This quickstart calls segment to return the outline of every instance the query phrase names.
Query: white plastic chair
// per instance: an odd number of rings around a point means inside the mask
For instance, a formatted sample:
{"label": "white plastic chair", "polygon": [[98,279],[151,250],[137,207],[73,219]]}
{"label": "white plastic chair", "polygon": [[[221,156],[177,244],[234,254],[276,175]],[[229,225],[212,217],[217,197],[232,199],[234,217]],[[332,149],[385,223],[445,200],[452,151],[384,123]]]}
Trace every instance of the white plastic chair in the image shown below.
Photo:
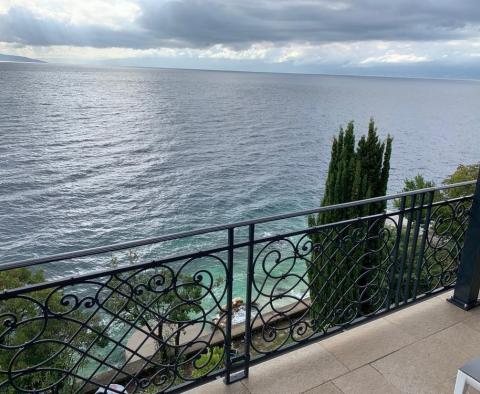
{"label": "white plastic chair", "polygon": [[458,370],[454,392],[454,394],[463,394],[467,384],[480,392],[480,357],[469,362],[464,365]]}
{"label": "white plastic chair", "polygon": [[[110,384],[107,389],[103,388],[99,388],[96,392],[96,394],[118,394],[119,392],[122,393],[127,393],[127,392],[124,386],[116,384]],[[111,389],[113,390],[108,390]]]}

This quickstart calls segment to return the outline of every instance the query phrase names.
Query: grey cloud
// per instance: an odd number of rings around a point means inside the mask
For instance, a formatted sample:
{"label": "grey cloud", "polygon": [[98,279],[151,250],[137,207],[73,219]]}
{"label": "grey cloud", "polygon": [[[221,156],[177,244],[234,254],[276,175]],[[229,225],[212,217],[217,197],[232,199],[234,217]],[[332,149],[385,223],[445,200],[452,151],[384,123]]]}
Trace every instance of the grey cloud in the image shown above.
{"label": "grey cloud", "polygon": [[26,9],[19,7],[14,7],[8,11],[6,15],[0,15],[0,41],[16,43],[27,45],[39,46],[60,45],[83,46],[90,46],[100,48],[105,48],[115,46],[131,48],[147,48],[151,46],[144,32],[135,32],[123,30],[115,30],[101,26],[89,25],[78,26],[80,25],[67,24],[51,18],[39,18]]}
{"label": "grey cloud", "polygon": [[141,15],[134,26],[120,30],[91,25],[80,26],[67,24],[51,19],[39,19],[23,8],[12,8],[7,15],[0,15],[0,41],[15,42],[32,45],[73,45],[77,46],[145,48],[166,47],[181,47],[204,48],[218,43],[233,47],[243,47],[258,42],[286,43],[291,42],[304,42],[317,43],[380,40],[397,41],[401,40],[422,41],[466,38],[480,35],[480,5],[477,0],[388,0],[300,0],[296,1],[276,0],[241,0],[237,1],[215,0],[140,0]]}
{"label": "grey cloud", "polygon": [[[334,2],[316,1],[247,0],[232,3],[219,0],[180,0],[161,3],[151,0],[143,2],[143,14],[140,23],[158,36],[164,38],[170,37],[197,47],[220,43],[233,45],[264,41],[273,42],[299,41],[312,43],[372,40],[433,40],[463,38],[472,33],[471,28],[477,35],[480,22],[480,6],[477,0],[464,0],[460,2],[453,0],[416,1],[410,0],[355,0]],[[342,5],[337,9],[327,6],[332,4]]]}

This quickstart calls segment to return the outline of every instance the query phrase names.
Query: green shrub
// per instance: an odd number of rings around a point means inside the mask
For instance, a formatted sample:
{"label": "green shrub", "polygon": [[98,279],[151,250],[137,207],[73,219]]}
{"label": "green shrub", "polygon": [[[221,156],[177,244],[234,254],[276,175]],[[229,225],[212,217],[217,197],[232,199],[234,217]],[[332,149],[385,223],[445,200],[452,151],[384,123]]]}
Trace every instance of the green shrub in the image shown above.
{"label": "green shrub", "polygon": [[220,347],[215,347],[207,349],[207,353],[201,355],[194,363],[194,369],[191,375],[195,378],[199,378],[204,376],[212,372],[221,368],[223,358],[225,353],[224,348]]}

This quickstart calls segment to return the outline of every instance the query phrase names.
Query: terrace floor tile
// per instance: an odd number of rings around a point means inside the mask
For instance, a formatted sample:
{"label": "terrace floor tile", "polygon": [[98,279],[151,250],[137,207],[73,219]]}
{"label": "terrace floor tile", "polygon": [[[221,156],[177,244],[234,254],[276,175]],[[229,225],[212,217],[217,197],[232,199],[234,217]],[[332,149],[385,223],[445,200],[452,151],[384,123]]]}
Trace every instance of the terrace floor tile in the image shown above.
{"label": "terrace floor tile", "polygon": [[366,365],[334,380],[334,383],[336,387],[340,388],[341,392],[348,394],[363,394],[367,393],[372,394],[401,394],[401,391],[397,388],[389,383],[378,371],[369,365]]}
{"label": "terrace floor tile", "polygon": [[267,394],[296,393],[301,393],[318,386],[343,374],[349,370],[343,365],[331,354],[325,350],[318,344],[314,344],[251,368],[249,378],[243,381],[251,393]]}
{"label": "terrace floor tile", "polygon": [[385,319],[390,322],[395,324],[405,332],[417,339],[422,339],[462,321],[468,318],[469,314],[452,304],[445,302],[445,296],[443,299],[439,298],[434,298],[430,300],[422,302],[412,307],[407,307],[395,313],[386,316]]}
{"label": "terrace floor tile", "polygon": [[304,392],[303,394],[343,394],[343,392],[336,386],[331,382],[327,382],[321,385]]}
{"label": "terrace floor tile", "polygon": [[359,367],[374,361],[407,345],[415,342],[415,338],[407,333],[396,325],[384,319],[378,319],[364,325],[353,328],[345,332],[325,340],[320,344],[351,370],[357,369]]}
{"label": "terrace floor tile", "polygon": [[[480,307],[464,312],[446,301],[448,293],[437,296],[339,334],[252,367],[249,378],[230,386],[225,386],[222,381],[216,381],[191,391],[191,393],[236,394],[260,393],[285,394],[297,393],[312,394],[409,394],[452,394],[458,368],[471,359],[480,356]],[[479,394],[470,387],[466,393]]]}

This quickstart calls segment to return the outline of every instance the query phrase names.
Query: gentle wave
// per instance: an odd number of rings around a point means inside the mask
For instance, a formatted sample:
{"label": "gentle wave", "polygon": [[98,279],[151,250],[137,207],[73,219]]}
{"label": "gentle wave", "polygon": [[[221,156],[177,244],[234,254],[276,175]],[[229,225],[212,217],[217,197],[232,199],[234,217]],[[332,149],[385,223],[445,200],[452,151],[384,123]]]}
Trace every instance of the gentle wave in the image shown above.
{"label": "gentle wave", "polygon": [[[459,164],[478,161],[480,114],[477,107],[480,91],[475,82],[337,77],[144,69],[98,69],[72,66],[9,64],[0,64],[0,134],[0,261],[29,258],[208,226],[315,207],[320,201],[329,158],[332,138],[339,126],[354,119],[359,133],[365,130],[370,115],[375,117],[381,135],[391,134],[395,137],[389,191],[400,191],[404,179],[420,172],[438,183]],[[67,274],[86,272],[103,265],[97,260],[69,262]],[[305,218],[258,230],[262,234],[274,234],[305,223]],[[192,247],[186,242],[165,246],[161,253],[184,251]],[[215,239],[207,238],[194,246],[224,241],[224,234]],[[60,272],[57,264],[48,270],[53,277]]]}

